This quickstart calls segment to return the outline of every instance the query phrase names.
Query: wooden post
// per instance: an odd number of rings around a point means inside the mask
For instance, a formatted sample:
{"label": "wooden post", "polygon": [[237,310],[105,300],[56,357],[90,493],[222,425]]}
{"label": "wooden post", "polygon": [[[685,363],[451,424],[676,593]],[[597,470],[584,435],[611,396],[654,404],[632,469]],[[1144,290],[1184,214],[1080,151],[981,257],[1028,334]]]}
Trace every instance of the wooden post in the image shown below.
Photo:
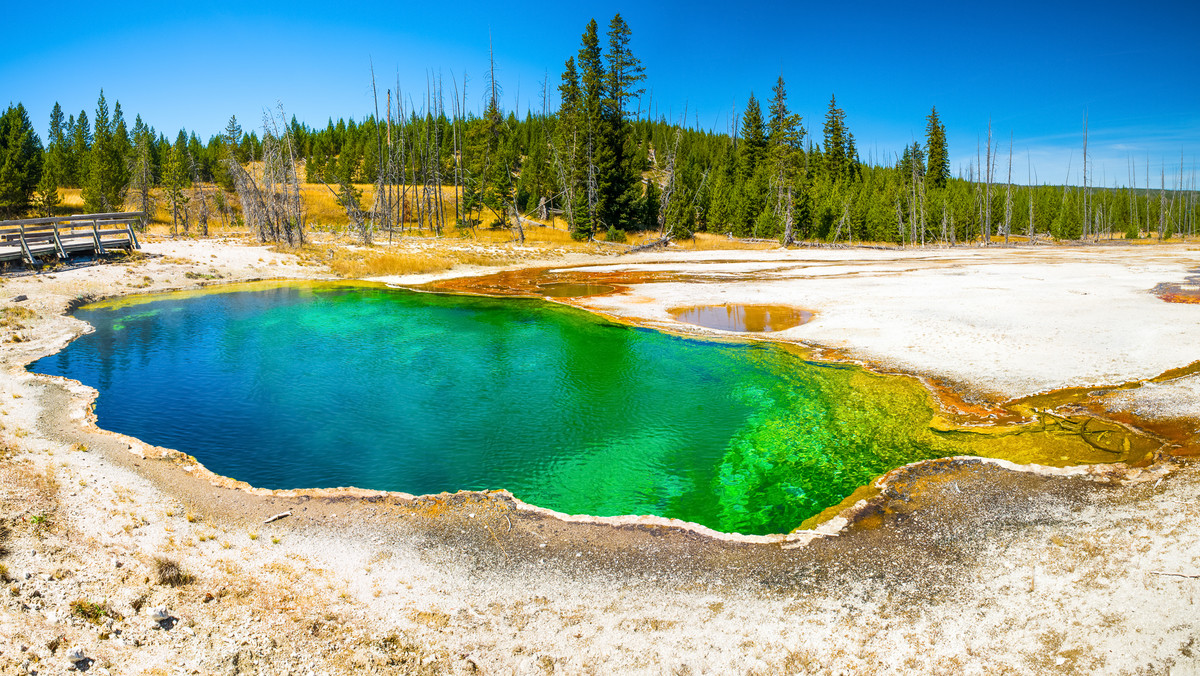
{"label": "wooden post", "polygon": [[61,259],[66,259],[67,255],[61,241],[58,230],[57,223],[52,223],[53,233],[53,238],[58,257]]}
{"label": "wooden post", "polygon": [[106,253],[102,245],[98,229],[97,220],[91,220],[92,230],[96,254],[98,255]]}
{"label": "wooden post", "polygon": [[137,239],[135,233],[132,223],[131,222],[126,224],[131,246],[130,251],[134,249],[141,249],[140,244]]}
{"label": "wooden post", "polygon": [[28,264],[32,265],[34,264],[34,260],[25,239],[25,227],[23,223],[20,226],[20,231],[19,236],[23,254]]}

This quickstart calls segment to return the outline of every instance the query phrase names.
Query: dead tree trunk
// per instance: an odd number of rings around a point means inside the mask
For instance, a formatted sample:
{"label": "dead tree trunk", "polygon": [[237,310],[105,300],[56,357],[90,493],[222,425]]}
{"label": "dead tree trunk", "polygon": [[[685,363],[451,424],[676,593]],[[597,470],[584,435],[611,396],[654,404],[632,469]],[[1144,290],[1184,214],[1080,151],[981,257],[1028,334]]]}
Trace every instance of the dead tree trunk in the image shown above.
{"label": "dead tree trunk", "polygon": [[991,192],[993,159],[992,144],[992,130],[990,118],[989,117],[988,129],[987,150],[986,185],[984,197],[984,243],[987,244],[991,242]]}
{"label": "dead tree trunk", "polygon": [[1010,131],[1010,149],[1008,165],[1008,172],[1005,195],[1005,220],[1004,233],[1005,245],[1009,244],[1009,239],[1011,230],[1012,208],[1012,149],[1013,139]]}

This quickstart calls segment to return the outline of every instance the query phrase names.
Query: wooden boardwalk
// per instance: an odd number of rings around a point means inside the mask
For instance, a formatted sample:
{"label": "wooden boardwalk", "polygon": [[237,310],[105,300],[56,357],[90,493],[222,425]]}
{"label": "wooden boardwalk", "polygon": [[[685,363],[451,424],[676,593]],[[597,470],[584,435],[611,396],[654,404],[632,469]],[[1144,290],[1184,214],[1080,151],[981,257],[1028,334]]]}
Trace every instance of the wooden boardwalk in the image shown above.
{"label": "wooden boardwalk", "polygon": [[142,212],[121,212],[0,221],[0,262],[21,260],[32,266],[39,258],[50,257],[63,260],[73,254],[102,254],[111,249],[131,250],[140,248],[133,226],[142,219]]}

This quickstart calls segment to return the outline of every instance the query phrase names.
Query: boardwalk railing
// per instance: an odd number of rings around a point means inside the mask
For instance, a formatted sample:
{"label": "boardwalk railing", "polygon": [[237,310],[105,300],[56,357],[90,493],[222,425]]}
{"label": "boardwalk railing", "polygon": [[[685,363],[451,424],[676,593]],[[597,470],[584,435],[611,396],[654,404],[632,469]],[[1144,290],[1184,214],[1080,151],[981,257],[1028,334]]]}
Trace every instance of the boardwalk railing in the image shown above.
{"label": "boardwalk railing", "polygon": [[0,221],[0,261],[22,260],[32,265],[38,257],[51,256],[64,259],[75,253],[102,254],[111,249],[124,249],[131,250],[140,248],[133,226],[141,220],[143,214],[139,212],[121,212]]}

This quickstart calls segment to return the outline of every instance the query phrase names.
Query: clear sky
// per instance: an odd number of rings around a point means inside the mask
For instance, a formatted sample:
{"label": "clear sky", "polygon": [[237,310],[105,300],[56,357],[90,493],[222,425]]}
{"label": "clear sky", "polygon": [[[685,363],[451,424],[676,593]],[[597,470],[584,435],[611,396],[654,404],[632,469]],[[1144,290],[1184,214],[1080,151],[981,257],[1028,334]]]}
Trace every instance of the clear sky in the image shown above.
{"label": "clear sky", "polygon": [[319,127],[330,117],[364,117],[372,111],[370,69],[373,62],[381,89],[397,86],[419,104],[429,77],[441,76],[447,92],[467,74],[469,105],[480,107],[491,39],[507,109],[541,108],[542,79],[549,77],[553,109],[563,62],[576,51],[587,19],[595,17],[604,32],[613,13],[620,12],[633,30],[632,49],[646,67],[648,95],[658,114],[705,128],[729,130],[731,110],[743,106],[751,90],[763,101],[780,73],[788,83],[789,103],[818,137],[830,95],[835,93],[864,159],[892,158],[910,141],[924,139],[924,117],[935,104],[947,128],[954,174],[972,162],[990,121],[1003,150],[998,173],[1006,173],[1008,138],[1013,135],[1014,181],[1025,182],[1030,163],[1041,182],[1079,181],[1084,111],[1089,121],[1095,183],[1127,183],[1131,158],[1142,186],[1147,159],[1156,180],[1163,165],[1169,177],[1182,165],[1190,177],[1200,163],[1200,2],[953,3],[867,2],[780,3],[694,2],[632,3],[334,2],[170,3],[129,0],[115,3],[5,3],[0,12],[11,29],[0,44],[0,104],[23,102],[43,138],[54,101],[68,114],[92,113],[102,86],[111,105],[118,99],[131,122],[135,115],[172,137],[182,126],[208,139],[235,113],[247,130],[278,102],[300,119]]}

